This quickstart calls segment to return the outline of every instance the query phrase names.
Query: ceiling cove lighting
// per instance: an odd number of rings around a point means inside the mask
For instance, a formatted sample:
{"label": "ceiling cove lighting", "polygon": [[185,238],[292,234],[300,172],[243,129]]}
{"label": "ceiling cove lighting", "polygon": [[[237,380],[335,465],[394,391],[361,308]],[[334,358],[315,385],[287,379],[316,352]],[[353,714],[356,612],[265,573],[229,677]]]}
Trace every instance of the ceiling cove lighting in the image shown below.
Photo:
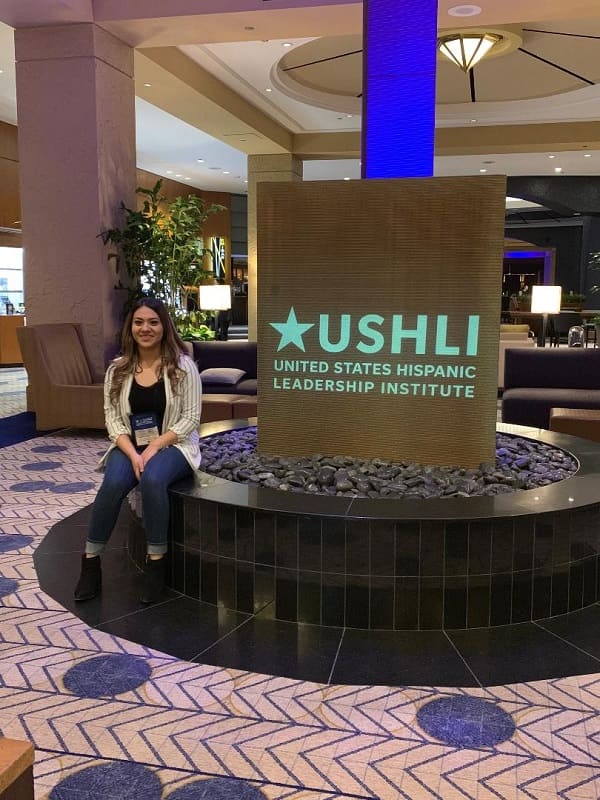
{"label": "ceiling cove lighting", "polygon": [[438,50],[453,63],[465,72],[469,72],[478,62],[482,60],[503,37],[498,34],[484,33],[454,33],[438,39]]}

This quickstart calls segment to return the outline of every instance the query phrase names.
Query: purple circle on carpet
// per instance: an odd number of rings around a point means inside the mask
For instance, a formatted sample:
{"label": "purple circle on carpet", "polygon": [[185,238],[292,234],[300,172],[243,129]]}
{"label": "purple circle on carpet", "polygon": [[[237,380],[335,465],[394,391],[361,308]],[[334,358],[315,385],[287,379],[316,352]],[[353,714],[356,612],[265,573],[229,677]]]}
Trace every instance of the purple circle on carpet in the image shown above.
{"label": "purple circle on carpet", "polygon": [[17,581],[7,578],[0,576],[0,597],[4,597],[8,595],[13,594],[17,590],[19,585]]}
{"label": "purple circle on carpet", "polygon": [[41,461],[39,462],[33,462],[22,466],[22,469],[28,471],[43,471],[52,470],[58,468],[62,466],[62,462],[54,461]]}
{"label": "purple circle on carpet", "polygon": [[7,552],[13,550],[17,550],[29,546],[33,541],[33,537],[20,534],[0,534],[0,552]]}
{"label": "purple circle on carpet", "polygon": [[68,670],[63,677],[63,682],[66,689],[77,695],[84,697],[102,697],[118,695],[137,688],[147,681],[151,674],[151,667],[145,660],[139,657],[125,654],[110,654],[92,658],[78,664]]}
{"label": "purple circle on carpet", "polygon": [[196,781],[185,786],[168,795],[165,800],[233,800],[266,800],[264,794],[245,780],[229,778],[216,778]]}
{"label": "purple circle on carpet", "polygon": [[54,493],[74,493],[87,491],[94,488],[95,484],[91,482],[71,482],[73,483],[58,484],[54,484],[50,487],[50,491]]}
{"label": "purple circle on carpet", "polygon": [[9,487],[9,491],[22,492],[29,492],[46,490],[52,487],[55,483],[48,481],[26,481],[17,483]]}
{"label": "purple circle on carpet", "polygon": [[31,452],[40,453],[46,453],[44,454],[66,451],[68,447],[59,445],[42,445],[31,448]]}
{"label": "purple circle on carpet", "polygon": [[155,773],[147,767],[133,762],[116,762],[91,766],[74,773],[59,782],[50,792],[49,800],[74,800],[78,798],[89,800],[107,800],[111,798],[123,800],[160,800],[162,793],[161,781]]}
{"label": "purple circle on carpet", "polygon": [[515,724],[511,716],[495,703],[477,698],[467,696],[458,695],[432,700],[419,708],[416,717],[418,723],[423,730],[435,738],[447,744],[461,748],[489,747],[510,739],[515,731]]}

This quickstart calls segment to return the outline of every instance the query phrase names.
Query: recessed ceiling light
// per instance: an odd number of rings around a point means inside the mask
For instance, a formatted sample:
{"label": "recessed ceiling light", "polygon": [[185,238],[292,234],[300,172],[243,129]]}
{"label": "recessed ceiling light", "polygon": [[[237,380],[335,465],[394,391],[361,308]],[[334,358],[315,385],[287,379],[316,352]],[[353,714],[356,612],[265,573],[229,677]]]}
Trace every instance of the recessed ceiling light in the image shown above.
{"label": "recessed ceiling light", "polygon": [[488,170],[484,168],[483,168],[478,171],[481,173],[487,173]]}
{"label": "recessed ceiling light", "polygon": [[244,183],[247,184],[248,182],[247,178],[246,180],[245,178]]}
{"label": "recessed ceiling light", "polygon": [[175,177],[182,177],[182,174],[181,173],[177,173],[176,172]]}
{"label": "recessed ceiling light", "polygon": [[585,156],[583,157],[587,158],[591,158],[593,154],[587,153],[583,155]]}
{"label": "recessed ceiling light", "polygon": [[267,92],[271,92],[273,91],[272,88],[266,88],[265,91]]}
{"label": "recessed ceiling light", "polygon": [[557,173],[561,173],[563,171],[561,167],[555,167],[554,170]]}
{"label": "recessed ceiling light", "polygon": [[448,14],[451,16],[460,17],[464,17],[475,16],[480,14],[482,10],[478,5],[470,4],[465,4],[461,5],[454,6],[448,9]]}
{"label": "recessed ceiling light", "polygon": [[145,82],[143,85],[146,87],[151,87],[152,85],[151,83]]}
{"label": "recessed ceiling light", "polygon": [[185,179],[187,181],[191,180],[192,179],[188,176],[186,176]]}
{"label": "recessed ceiling light", "polygon": [[4,70],[0,69],[0,74],[3,74]]}
{"label": "recessed ceiling light", "polygon": [[353,116],[352,114],[348,114],[347,113],[346,118],[352,118]]}
{"label": "recessed ceiling light", "polygon": [[166,170],[166,174],[173,174],[173,171],[171,170]]}
{"label": "recessed ceiling light", "polygon": [[478,120],[474,118],[473,118],[469,121],[472,123],[476,123]]}
{"label": "recessed ceiling light", "polygon": [[549,160],[550,159],[553,159],[557,157],[553,154],[552,154],[548,155]]}
{"label": "recessed ceiling light", "polygon": [[197,161],[199,163],[204,163],[204,159],[202,158],[198,158]]}
{"label": "recessed ceiling light", "polygon": [[282,46],[286,48],[292,47],[292,43],[288,42],[284,42]]}
{"label": "recessed ceiling light", "polygon": [[349,177],[344,177],[343,180],[346,181],[350,181],[351,178]]}
{"label": "recessed ceiling light", "polygon": [[229,172],[231,171],[225,170],[224,169],[223,174],[227,175],[231,173]]}

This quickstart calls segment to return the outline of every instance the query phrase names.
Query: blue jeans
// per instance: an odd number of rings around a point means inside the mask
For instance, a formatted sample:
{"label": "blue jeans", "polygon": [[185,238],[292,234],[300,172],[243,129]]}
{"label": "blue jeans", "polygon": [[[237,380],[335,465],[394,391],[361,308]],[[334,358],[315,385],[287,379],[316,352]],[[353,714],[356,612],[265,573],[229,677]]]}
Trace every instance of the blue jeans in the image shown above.
{"label": "blue jeans", "polygon": [[[169,506],[168,489],[169,485],[191,475],[192,469],[183,455],[176,447],[170,446],[156,453],[146,465],[139,482],[141,488],[143,523],[145,527],[148,553],[158,555],[165,554],[168,548],[167,540],[169,520]],[[91,519],[86,545],[86,554],[97,555],[104,550],[116,523],[122,502],[127,495],[138,483],[130,459],[116,447],[110,454],[106,462],[103,481],[93,504]]]}

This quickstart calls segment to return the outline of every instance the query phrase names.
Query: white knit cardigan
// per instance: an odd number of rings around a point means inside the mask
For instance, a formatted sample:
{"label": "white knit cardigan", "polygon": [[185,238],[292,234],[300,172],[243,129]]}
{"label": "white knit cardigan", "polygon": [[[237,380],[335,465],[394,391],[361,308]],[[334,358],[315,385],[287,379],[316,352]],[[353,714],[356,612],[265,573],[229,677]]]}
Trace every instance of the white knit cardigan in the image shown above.
{"label": "white knit cardigan", "polygon": [[[165,388],[166,404],[161,433],[172,431],[179,438],[173,446],[179,449],[193,469],[199,468],[201,458],[200,454],[198,428],[200,423],[202,390],[200,377],[195,363],[189,356],[181,354],[178,365],[184,373],[178,385],[177,394],[173,393],[166,369],[162,372]],[[109,454],[116,446],[116,440],[121,434],[132,435],[130,419],[131,412],[129,396],[133,380],[133,373],[129,374],[123,382],[117,406],[112,405],[109,395],[115,366],[120,362],[118,358],[108,366],[104,382],[104,409],[106,426],[111,445],[100,461],[100,466],[103,466]]]}

